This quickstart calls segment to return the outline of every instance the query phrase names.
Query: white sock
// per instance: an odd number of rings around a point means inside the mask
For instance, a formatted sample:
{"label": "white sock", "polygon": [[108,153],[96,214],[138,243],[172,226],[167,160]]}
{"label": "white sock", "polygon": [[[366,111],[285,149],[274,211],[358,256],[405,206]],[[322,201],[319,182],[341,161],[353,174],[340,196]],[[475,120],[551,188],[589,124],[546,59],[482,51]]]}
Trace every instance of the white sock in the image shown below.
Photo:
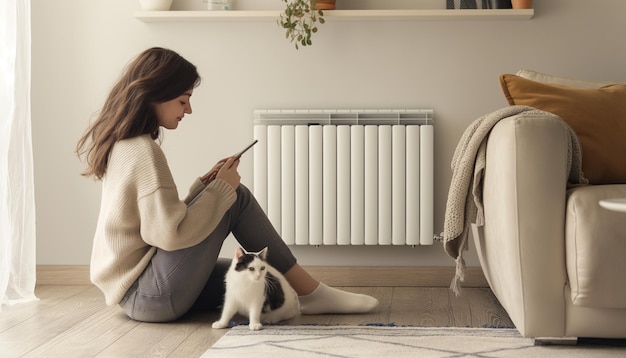
{"label": "white sock", "polygon": [[370,312],[378,306],[379,302],[376,298],[367,295],[348,292],[333,288],[321,283],[312,293],[299,297],[300,307],[302,314],[319,314],[342,313],[363,313]]}

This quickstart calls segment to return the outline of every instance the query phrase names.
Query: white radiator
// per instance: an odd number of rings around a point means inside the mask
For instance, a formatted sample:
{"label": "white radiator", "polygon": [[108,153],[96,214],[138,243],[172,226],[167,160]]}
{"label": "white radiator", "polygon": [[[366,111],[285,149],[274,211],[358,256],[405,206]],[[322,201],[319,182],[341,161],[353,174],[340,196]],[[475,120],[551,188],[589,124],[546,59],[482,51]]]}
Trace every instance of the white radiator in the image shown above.
{"label": "white radiator", "polygon": [[433,110],[255,110],[254,115],[254,137],[260,141],[254,148],[254,173],[253,192],[274,226],[286,243],[292,245],[433,245]]}

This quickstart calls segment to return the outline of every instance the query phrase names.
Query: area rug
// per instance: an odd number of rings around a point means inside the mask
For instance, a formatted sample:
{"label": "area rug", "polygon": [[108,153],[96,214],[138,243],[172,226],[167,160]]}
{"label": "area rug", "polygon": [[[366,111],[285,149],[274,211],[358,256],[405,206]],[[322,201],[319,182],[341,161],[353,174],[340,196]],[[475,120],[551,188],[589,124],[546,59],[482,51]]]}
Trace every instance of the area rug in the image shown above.
{"label": "area rug", "polygon": [[367,326],[268,326],[260,331],[250,331],[247,326],[237,326],[230,329],[216,344],[203,354],[202,358],[229,357],[279,358],[336,357],[374,357],[378,358],[421,357],[536,357],[544,358],[555,357],[626,357],[626,347],[574,346],[535,346],[532,339],[524,338],[514,329],[470,328],[385,327]]}

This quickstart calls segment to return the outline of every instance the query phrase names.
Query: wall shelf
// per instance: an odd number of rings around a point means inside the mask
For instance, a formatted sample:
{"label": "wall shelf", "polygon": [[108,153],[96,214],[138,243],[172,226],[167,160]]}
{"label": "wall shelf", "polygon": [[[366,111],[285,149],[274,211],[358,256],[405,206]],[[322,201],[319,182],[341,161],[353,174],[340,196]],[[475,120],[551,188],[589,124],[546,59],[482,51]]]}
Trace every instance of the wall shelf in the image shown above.
{"label": "wall shelf", "polygon": [[[394,10],[328,10],[324,12],[324,18],[328,21],[425,21],[434,20],[438,21],[447,20],[530,20],[534,15],[534,9],[514,10],[510,9],[470,10],[434,9],[420,10],[404,10],[396,9]],[[135,18],[146,23],[151,22],[222,22],[245,21],[276,21],[282,11],[276,10],[261,10],[259,11],[140,11],[135,13]]]}

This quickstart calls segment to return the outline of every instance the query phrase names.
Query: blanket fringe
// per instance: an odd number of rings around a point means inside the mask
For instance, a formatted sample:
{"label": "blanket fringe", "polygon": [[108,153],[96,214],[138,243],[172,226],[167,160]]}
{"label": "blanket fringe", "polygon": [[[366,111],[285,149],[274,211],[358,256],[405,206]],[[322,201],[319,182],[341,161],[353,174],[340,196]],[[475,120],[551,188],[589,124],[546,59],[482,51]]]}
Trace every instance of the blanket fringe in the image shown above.
{"label": "blanket fringe", "polygon": [[454,292],[456,296],[460,296],[462,292],[461,282],[464,282],[465,278],[465,262],[461,255],[459,255],[456,260],[456,272],[451,284],[450,289]]}

